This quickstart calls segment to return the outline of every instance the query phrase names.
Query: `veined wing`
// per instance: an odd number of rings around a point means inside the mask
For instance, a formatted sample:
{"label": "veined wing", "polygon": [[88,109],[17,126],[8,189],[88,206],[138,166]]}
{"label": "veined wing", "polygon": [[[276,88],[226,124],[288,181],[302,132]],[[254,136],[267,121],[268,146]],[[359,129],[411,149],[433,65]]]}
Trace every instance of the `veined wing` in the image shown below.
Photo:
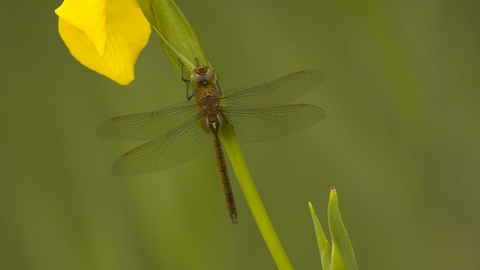
{"label": "veined wing", "polygon": [[306,128],[324,119],[326,115],[324,110],[313,105],[307,104],[295,104],[289,105],[256,109],[247,109],[229,110],[223,114],[227,120],[220,134],[224,139],[231,139],[234,131],[238,141],[243,143],[258,142],[276,139],[301,130]]}
{"label": "veined wing", "polygon": [[262,108],[287,104],[292,101],[309,92],[317,87],[325,80],[325,76],[322,72],[314,70],[303,70],[282,77],[267,83],[255,86],[241,88],[225,92],[222,101],[221,106],[231,109],[236,108]]}
{"label": "veined wing", "polygon": [[102,138],[113,140],[148,140],[156,138],[174,129],[199,114],[199,109],[194,101],[186,101],[154,111],[120,116],[109,119],[100,125],[97,129],[97,135]]}
{"label": "veined wing", "polygon": [[193,158],[202,152],[213,142],[213,138],[210,133],[201,128],[202,123],[200,118],[191,118],[185,124],[166,134],[137,147],[121,156],[116,162],[112,169],[112,174],[116,176],[128,176],[148,173],[173,167],[185,162]]}

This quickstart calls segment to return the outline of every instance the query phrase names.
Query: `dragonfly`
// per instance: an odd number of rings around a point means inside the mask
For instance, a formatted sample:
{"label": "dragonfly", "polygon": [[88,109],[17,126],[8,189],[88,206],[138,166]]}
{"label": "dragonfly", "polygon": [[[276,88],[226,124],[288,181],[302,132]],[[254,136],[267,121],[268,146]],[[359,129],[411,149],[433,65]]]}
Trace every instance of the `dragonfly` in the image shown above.
{"label": "dragonfly", "polygon": [[[186,84],[187,100],[158,110],[115,117],[106,121],[97,128],[97,135],[102,138],[113,140],[149,140],[149,141],[123,154],[112,167],[112,174],[116,176],[133,176],[168,169],[190,160],[201,153],[213,143],[229,215],[234,225],[238,223],[237,212],[220,138],[226,140],[235,140],[241,143],[261,142],[276,139],[309,127],[325,118],[326,114],[324,110],[316,106],[308,104],[287,104],[319,86],[326,79],[322,72],[314,70],[302,70],[259,85],[245,87],[223,92],[218,82],[218,75],[209,67],[202,65],[198,64],[193,70],[189,79],[184,77],[184,66],[182,62],[182,79]],[[195,86],[193,93],[189,93],[189,82]]]}

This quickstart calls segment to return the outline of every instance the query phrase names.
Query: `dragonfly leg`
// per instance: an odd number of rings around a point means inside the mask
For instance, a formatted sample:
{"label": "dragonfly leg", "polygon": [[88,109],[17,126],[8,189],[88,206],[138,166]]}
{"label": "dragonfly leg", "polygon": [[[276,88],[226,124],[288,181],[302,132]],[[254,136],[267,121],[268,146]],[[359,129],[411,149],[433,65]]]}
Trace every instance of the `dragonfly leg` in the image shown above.
{"label": "dragonfly leg", "polygon": [[223,93],[218,81],[219,80],[219,76],[220,75],[216,74],[217,80],[216,78],[216,83],[218,87],[219,91],[219,94],[222,95],[223,95]]}
{"label": "dragonfly leg", "polygon": [[[189,100],[193,97],[193,93],[192,95],[189,95],[189,91],[188,87],[190,82],[190,80],[188,80],[188,79],[184,77],[184,66],[183,62],[181,62],[180,58],[177,58],[179,62],[181,65],[182,80],[186,85],[186,96],[187,100]],[[197,61],[198,63],[198,60]]]}

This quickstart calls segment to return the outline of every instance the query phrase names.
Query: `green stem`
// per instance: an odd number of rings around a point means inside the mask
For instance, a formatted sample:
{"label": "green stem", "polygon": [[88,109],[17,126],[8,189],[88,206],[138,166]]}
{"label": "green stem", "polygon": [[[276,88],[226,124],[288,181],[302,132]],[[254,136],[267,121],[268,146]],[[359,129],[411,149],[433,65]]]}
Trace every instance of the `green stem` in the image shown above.
{"label": "green stem", "polygon": [[258,193],[245,161],[238,142],[231,140],[223,140],[222,142],[226,150],[235,173],[239,182],[240,186],[259,229],[267,245],[278,268],[279,269],[293,269],[293,268],[283,248],[270,220]]}

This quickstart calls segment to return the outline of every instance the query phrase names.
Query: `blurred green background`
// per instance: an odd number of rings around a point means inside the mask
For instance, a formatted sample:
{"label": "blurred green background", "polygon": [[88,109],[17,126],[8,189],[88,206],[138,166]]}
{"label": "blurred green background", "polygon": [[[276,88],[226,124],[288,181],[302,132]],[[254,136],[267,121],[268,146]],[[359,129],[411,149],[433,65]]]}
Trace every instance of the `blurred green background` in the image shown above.
{"label": "blurred green background", "polygon": [[[194,29],[225,90],[264,82],[301,69],[318,69],[328,77],[320,87],[299,100],[322,107],[327,113],[326,119],[311,128],[272,142],[243,145],[244,154],[258,189],[286,251],[296,269],[320,269],[321,265],[307,202],[312,201],[325,229],[329,190],[334,185],[338,191],[342,215],[352,241],[360,269],[480,269],[480,124],[480,4],[476,1],[331,1],[301,0],[293,2],[265,1],[176,1]],[[136,64],[136,80],[127,87],[122,87],[84,67],[71,57],[57,31],[57,18],[53,11],[62,1],[1,1],[0,17],[0,269],[276,269],[275,265],[263,241],[234,176],[233,185],[239,216],[239,226],[233,226],[228,216],[212,147],[192,161],[168,170],[137,177],[117,178],[110,174],[110,168],[119,156],[140,143],[107,141],[96,137],[95,130],[103,121],[114,116],[157,109],[184,100],[184,86],[169,66],[154,35]]]}

